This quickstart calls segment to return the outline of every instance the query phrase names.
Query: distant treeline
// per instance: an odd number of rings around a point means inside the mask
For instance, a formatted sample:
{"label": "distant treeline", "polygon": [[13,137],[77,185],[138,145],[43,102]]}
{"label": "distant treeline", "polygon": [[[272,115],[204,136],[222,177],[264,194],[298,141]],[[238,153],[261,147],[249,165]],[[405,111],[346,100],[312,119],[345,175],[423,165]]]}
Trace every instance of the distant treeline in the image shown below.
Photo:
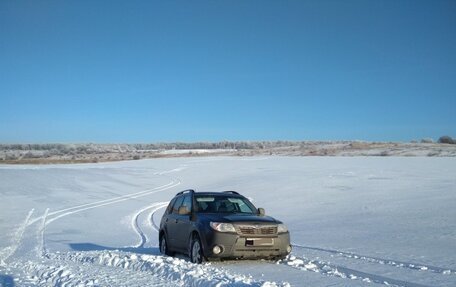
{"label": "distant treeline", "polygon": [[[37,144],[0,144],[0,151],[9,151],[13,150],[20,151],[51,151],[54,153],[60,153],[64,154],[71,153],[84,153],[88,154],[92,153],[109,152],[148,151],[171,150],[175,149],[180,150],[205,149],[209,150],[213,149],[234,150],[247,150],[270,149],[284,147],[306,147],[314,145],[327,144],[346,144],[359,142],[363,141],[280,141],[231,141],[209,142],[194,142],[190,143],[186,142],[162,143],[118,144],[98,144],[92,143],[70,144],[55,143]],[[454,144],[456,141],[448,136],[443,136],[436,142]],[[432,139],[422,139],[421,143],[433,143]]]}
{"label": "distant treeline", "polygon": [[424,139],[419,143],[414,140],[410,143],[388,142],[342,141],[232,141],[210,142],[199,142],[187,143],[183,142],[167,143],[119,144],[97,144],[91,143],[69,144],[56,143],[40,144],[0,144],[0,163],[72,163],[113,161],[122,160],[132,160],[152,158],[188,156],[209,156],[224,155],[243,156],[266,155],[301,156],[436,156],[456,156],[456,149],[455,140],[447,136],[439,138],[437,145],[430,139]]}
{"label": "distant treeline", "polygon": [[[3,151],[13,150],[26,151],[60,151],[64,153],[70,152],[85,153],[95,152],[97,153],[103,150],[117,151],[166,150],[181,149],[179,150],[192,149],[265,149],[283,147],[312,145],[330,142],[286,141],[222,141],[220,142],[201,142],[187,143],[183,142],[167,143],[128,144],[96,144],[92,143],[72,144],[51,143],[41,144],[0,144],[0,150]],[[349,143],[344,141],[340,141],[337,143]]]}

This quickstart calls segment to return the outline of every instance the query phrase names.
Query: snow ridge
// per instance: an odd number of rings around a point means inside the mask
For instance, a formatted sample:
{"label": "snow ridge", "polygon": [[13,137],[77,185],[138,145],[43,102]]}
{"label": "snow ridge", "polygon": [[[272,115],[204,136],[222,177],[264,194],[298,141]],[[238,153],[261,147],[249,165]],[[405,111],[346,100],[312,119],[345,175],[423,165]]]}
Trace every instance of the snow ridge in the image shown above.
{"label": "snow ridge", "polygon": [[[241,287],[245,286],[272,287],[290,287],[288,283],[279,283],[257,280],[244,275],[235,275],[216,267],[212,267],[210,263],[200,265],[194,264],[182,259],[152,255],[144,255],[118,251],[91,251],[87,252],[50,253],[48,262],[41,263],[19,262],[16,266],[22,268],[28,274],[28,283],[40,286],[104,286],[108,285],[121,286],[172,286],[193,286],[197,287],[218,286],[234,286]],[[113,268],[118,269],[117,272],[111,272]]]}

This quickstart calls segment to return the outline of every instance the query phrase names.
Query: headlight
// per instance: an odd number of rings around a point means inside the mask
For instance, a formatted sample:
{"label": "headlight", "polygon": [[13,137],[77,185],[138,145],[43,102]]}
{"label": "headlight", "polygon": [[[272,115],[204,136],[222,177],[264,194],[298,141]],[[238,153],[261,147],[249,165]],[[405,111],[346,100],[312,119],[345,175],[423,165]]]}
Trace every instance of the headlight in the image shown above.
{"label": "headlight", "polygon": [[236,232],[235,227],[230,223],[224,223],[214,222],[210,222],[210,226],[215,230],[221,232]]}
{"label": "headlight", "polygon": [[279,224],[278,227],[278,233],[284,233],[288,232],[288,229],[286,225],[284,224]]}

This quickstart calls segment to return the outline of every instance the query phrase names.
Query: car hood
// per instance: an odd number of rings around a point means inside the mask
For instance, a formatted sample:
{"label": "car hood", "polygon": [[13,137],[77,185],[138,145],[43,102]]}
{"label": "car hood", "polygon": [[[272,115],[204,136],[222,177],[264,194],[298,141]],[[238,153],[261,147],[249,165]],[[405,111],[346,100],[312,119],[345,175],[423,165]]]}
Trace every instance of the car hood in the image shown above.
{"label": "car hood", "polygon": [[209,221],[220,222],[227,222],[234,223],[243,222],[248,223],[246,222],[262,223],[266,224],[269,223],[273,223],[277,224],[281,223],[281,222],[269,216],[265,216],[246,214],[204,214],[200,216],[206,217],[205,218]]}

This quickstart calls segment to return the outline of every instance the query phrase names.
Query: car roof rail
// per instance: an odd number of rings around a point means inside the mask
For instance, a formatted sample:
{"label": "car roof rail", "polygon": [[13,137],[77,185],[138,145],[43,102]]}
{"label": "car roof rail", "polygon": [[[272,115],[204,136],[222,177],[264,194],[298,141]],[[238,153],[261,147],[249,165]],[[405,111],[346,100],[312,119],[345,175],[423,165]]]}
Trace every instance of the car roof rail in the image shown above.
{"label": "car roof rail", "polygon": [[238,192],[234,191],[223,191],[223,193],[229,193],[233,194],[240,195]]}
{"label": "car roof rail", "polygon": [[196,192],[192,189],[186,189],[188,190],[184,190],[182,191],[177,193],[176,196],[181,195],[185,193],[192,193]]}

